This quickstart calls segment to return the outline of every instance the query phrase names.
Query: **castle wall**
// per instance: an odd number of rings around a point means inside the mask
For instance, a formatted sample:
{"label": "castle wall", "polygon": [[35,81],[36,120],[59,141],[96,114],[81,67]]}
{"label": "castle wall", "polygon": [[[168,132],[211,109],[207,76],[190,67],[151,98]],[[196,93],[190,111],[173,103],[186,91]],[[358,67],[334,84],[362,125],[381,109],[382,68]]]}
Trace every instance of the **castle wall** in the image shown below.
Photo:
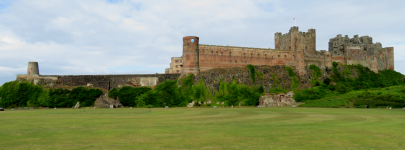
{"label": "castle wall", "polygon": [[280,50],[272,49],[251,48],[247,47],[222,46],[215,45],[207,45],[199,44],[199,62],[200,70],[203,71],[208,70],[214,68],[219,68],[242,67],[248,64],[257,65],[283,65],[296,66],[294,61],[296,56],[295,51]]}
{"label": "castle wall", "polygon": [[56,88],[62,86],[87,86],[96,87],[104,89],[109,90],[113,88],[124,86],[132,86],[136,87],[141,86],[153,86],[161,83],[169,79],[174,80],[178,78],[181,74],[129,74],[123,75],[38,75],[34,76],[30,75],[17,75],[17,80],[23,81],[21,80],[36,81],[34,83],[46,86],[47,87],[52,87]]}

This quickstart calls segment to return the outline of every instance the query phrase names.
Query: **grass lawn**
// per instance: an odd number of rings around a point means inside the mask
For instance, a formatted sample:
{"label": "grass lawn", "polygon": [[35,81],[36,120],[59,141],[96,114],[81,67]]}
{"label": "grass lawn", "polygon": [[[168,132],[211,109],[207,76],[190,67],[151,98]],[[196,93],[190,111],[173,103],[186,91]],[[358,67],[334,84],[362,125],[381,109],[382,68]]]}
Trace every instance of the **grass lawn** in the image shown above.
{"label": "grass lawn", "polygon": [[320,108],[226,108],[214,108],[153,108],[149,113],[147,109],[131,109],[127,108],[111,109],[64,109],[8,110],[0,112],[0,149],[357,149],[405,149],[405,110],[397,109],[391,109]]}

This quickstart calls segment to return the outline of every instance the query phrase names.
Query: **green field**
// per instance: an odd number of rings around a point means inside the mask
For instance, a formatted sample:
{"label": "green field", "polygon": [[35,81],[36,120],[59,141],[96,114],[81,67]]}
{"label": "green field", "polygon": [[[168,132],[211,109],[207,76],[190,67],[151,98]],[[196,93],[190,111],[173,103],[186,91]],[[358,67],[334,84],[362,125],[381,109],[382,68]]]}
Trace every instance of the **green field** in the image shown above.
{"label": "green field", "polygon": [[211,108],[173,108],[131,109],[127,108],[111,109],[55,109],[17,110],[0,112],[0,149],[405,149],[405,110],[399,109],[370,109],[348,108],[222,108],[215,109]]}

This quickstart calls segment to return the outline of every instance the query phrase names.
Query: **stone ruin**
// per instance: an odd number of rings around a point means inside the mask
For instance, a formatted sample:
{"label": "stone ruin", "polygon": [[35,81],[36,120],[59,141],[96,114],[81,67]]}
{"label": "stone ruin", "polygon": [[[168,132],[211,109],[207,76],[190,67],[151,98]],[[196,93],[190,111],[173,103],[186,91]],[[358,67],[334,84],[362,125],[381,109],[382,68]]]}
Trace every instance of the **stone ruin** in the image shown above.
{"label": "stone ruin", "polygon": [[81,105],[79,101],[78,101],[76,105],[75,104],[74,109],[76,109],[80,108]]}
{"label": "stone ruin", "polygon": [[273,107],[280,106],[278,107],[284,106],[288,106],[295,105],[296,103],[296,102],[293,98],[294,93],[295,92],[291,91],[286,94],[283,93],[279,94],[271,93],[267,93],[264,95],[260,97],[259,102],[259,106],[262,107]]}
{"label": "stone ruin", "polygon": [[118,97],[116,101],[114,98],[112,98],[108,97],[108,93],[105,94],[101,95],[100,97],[96,99],[95,104],[94,106],[96,107],[111,108],[111,106],[115,108],[118,108],[123,106],[120,102]]}

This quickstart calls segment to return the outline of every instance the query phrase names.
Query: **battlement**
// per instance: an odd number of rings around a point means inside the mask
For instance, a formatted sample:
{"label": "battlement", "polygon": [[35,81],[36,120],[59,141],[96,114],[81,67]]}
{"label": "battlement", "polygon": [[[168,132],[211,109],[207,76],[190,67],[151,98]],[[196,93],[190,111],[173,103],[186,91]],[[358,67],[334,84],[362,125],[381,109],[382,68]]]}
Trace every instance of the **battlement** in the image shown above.
{"label": "battlement", "polygon": [[314,52],[316,49],[316,30],[314,29],[309,29],[308,32],[303,32],[299,31],[298,26],[294,26],[292,27],[291,27],[288,33],[282,34],[281,32],[277,32],[275,35],[275,49],[296,50],[302,49],[303,50],[307,52]]}
{"label": "battlement", "polygon": [[249,49],[264,50],[275,50],[277,49],[265,48],[261,48],[251,47],[247,47],[231,46],[216,45],[200,44],[199,43],[200,50],[202,46],[203,47],[211,47],[215,48],[219,47],[227,49],[235,48],[240,49]]}

